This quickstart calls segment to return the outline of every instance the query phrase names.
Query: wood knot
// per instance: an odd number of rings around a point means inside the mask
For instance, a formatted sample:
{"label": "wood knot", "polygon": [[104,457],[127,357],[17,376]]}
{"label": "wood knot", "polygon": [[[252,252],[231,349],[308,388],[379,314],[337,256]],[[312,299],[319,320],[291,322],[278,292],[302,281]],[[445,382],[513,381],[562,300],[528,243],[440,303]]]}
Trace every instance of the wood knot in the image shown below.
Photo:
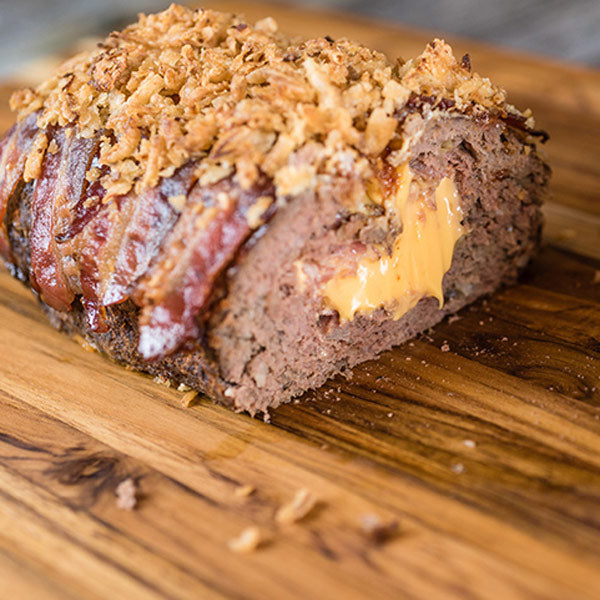
{"label": "wood knot", "polygon": [[118,482],[124,478],[123,470],[118,467],[120,461],[117,457],[94,453],[86,455],[75,456],[63,455],[43,473],[54,479],[60,484],[69,489],[62,492],[68,496],[70,502],[74,502],[79,508],[89,508],[95,504],[103,493],[112,495]]}
{"label": "wood knot", "polygon": [[62,485],[78,485],[87,481],[93,480],[106,479],[114,473],[118,458],[100,455],[90,455],[81,457],[62,459],[48,470],[48,474],[54,476]]}

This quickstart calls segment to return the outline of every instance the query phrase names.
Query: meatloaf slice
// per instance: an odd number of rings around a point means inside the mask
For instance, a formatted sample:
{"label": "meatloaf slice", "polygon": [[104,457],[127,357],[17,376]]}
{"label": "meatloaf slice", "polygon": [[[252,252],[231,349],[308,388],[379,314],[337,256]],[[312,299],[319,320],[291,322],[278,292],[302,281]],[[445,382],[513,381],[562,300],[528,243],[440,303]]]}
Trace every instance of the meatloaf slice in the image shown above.
{"label": "meatloaf slice", "polygon": [[271,18],[250,26],[240,17],[174,6],[110,36],[97,51],[69,62],[37,90],[22,90],[13,97],[20,119],[0,144],[0,252],[14,274],[36,291],[53,324],[71,334],[78,333],[102,352],[132,367],[188,385],[239,411],[264,412],[416,335],[477,298],[515,280],[540,243],[541,212],[549,171],[537,152],[532,117],[507,104],[503,91],[471,71],[468,56],[458,63],[447,45],[436,39],[414,62],[392,65],[382,55],[345,40],[318,39],[292,42],[280,34]]}

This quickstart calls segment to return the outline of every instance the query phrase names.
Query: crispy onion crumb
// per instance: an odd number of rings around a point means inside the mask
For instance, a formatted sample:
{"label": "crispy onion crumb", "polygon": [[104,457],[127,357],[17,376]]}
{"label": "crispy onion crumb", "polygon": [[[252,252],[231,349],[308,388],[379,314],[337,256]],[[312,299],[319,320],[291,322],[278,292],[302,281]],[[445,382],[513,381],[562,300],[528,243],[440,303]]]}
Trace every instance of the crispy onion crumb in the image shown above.
{"label": "crispy onion crumb", "polygon": [[129,477],[119,483],[116,489],[115,493],[117,497],[116,503],[118,508],[125,510],[133,510],[137,504],[137,486],[134,480],[130,477]]}
{"label": "crispy onion crumb", "polygon": [[[99,164],[109,169],[100,181],[106,190],[105,202],[134,188],[137,193],[154,186],[189,160],[196,160],[199,179],[214,182],[234,172],[240,186],[247,190],[262,172],[273,179],[279,198],[317,187],[322,179],[353,176],[361,179],[371,175],[373,158],[389,145],[402,147],[397,118],[412,92],[452,100],[456,108],[474,105],[517,112],[505,102],[504,92],[470,70],[469,61],[457,62],[449,46],[439,39],[429,44],[422,56],[404,64],[390,63],[385,56],[348,40],[324,38],[306,40],[290,39],[280,33],[273,18],[262,19],[253,26],[242,17],[205,9],[191,10],[174,4],[159,14],[141,15],[138,22],[119,32],[114,32],[92,52],[83,52],[62,65],[55,74],[36,89],[21,89],[11,97],[11,107],[22,117],[39,110],[38,125],[43,130],[52,125],[64,126],[74,122],[81,137],[101,136]],[[46,146],[40,136],[27,163],[27,177],[37,177]],[[262,205],[248,216],[254,226],[261,226]],[[175,197],[171,200],[179,210],[182,199]]]}

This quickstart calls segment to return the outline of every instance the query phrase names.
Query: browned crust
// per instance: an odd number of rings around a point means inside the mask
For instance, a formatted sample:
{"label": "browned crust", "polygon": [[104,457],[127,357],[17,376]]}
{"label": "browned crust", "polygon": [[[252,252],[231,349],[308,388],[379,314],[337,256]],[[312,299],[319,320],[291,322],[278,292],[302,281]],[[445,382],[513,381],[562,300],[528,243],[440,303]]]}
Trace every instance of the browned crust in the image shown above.
{"label": "browned crust", "polygon": [[232,405],[234,401],[225,394],[228,384],[221,378],[218,365],[208,346],[201,338],[165,358],[153,361],[145,361],[137,351],[139,338],[138,315],[139,310],[130,300],[122,304],[108,307],[106,311],[106,319],[109,327],[107,332],[101,333],[92,331],[87,324],[83,307],[78,303],[67,313],[57,311],[42,303],[42,307],[56,328],[78,339],[78,335],[83,335],[87,343],[107,356],[129,368],[141,371],[167,379],[174,384],[184,384],[194,389],[207,394],[216,401],[226,405]]}

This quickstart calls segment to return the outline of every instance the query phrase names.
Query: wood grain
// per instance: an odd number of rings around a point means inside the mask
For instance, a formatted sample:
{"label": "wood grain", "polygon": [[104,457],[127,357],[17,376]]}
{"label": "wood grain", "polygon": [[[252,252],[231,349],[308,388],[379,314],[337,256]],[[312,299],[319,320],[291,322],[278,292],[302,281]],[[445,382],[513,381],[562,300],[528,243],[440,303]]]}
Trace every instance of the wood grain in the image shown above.
{"label": "wood grain", "polygon": [[[296,403],[274,411],[270,425],[230,412],[205,400],[186,410],[181,405],[182,394],[88,352],[49,326],[31,294],[3,270],[0,278],[0,597],[22,598],[550,598],[600,599],[600,262],[562,248],[598,257],[597,223],[600,162],[593,141],[600,119],[600,77],[596,74],[476,46],[472,62],[534,106],[556,141],[548,148],[556,167],[546,246],[518,284],[480,302],[417,339],[355,370],[351,380],[335,380]],[[350,35],[394,54],[413,54],[427,36],[348,19],[252,4],[247,13],[276,15],[286,28],[315,34]],[[273,516],[303,486],[318,494],[319,504],[303,521],[283,527]],[[227,542],[250,524],[259,526],[266,541],[247,556],[229,552]],[[398,521],[399,529],[385,543],[377,544],[361,529],[363,515],[377,515],[383,522]],[[134,512],[116,507],[115,487],[128,476],[136,480],[141,498]],[[253,485],[255,493],[240,498],[235,491],[242,485]],[[6,112],[0,112],[0,128],[11,122]]]}

